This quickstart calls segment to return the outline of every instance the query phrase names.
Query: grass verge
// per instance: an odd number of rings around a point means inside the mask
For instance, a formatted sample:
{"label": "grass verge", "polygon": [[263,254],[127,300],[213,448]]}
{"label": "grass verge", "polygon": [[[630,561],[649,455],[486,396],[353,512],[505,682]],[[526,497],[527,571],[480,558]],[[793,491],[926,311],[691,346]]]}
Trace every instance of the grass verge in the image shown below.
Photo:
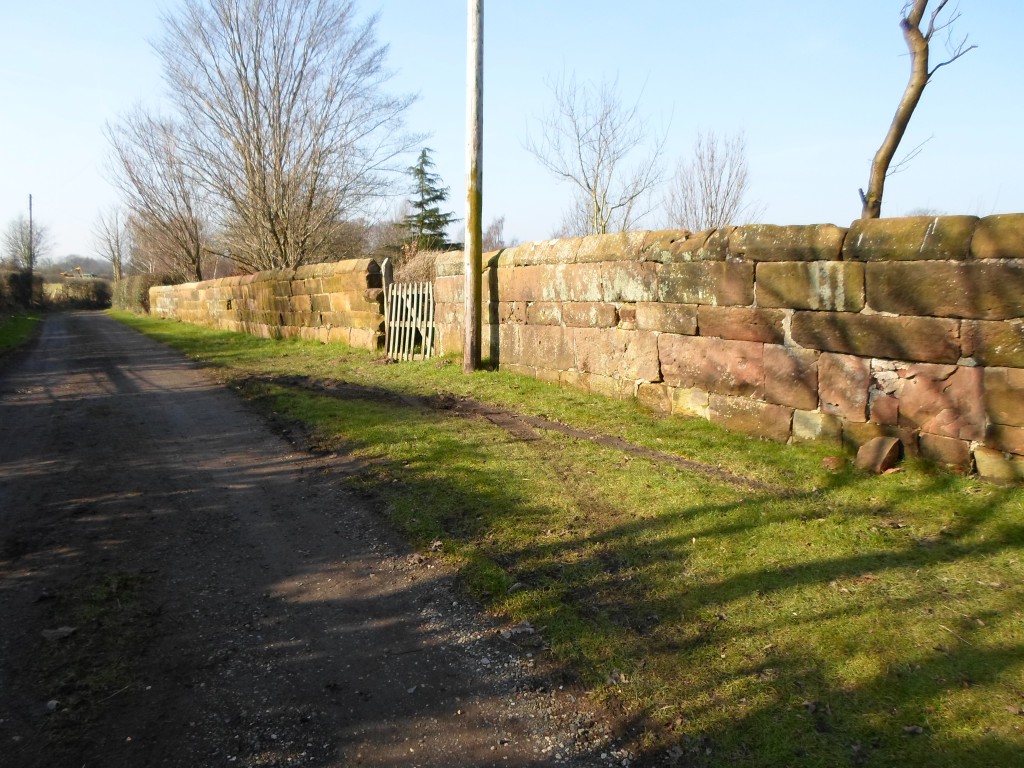
{"label": "grass verge", "polygon": [[31,339],[42,316],[34,313],[28,314],[20,313],[11,315],[0,315],[0,355],[25,344]]}
{"label": "grass verge", "polygon": [[[540,628],[553,653],[635,726],[637,751],[650,762],[699,766],[1011,766],[1024,751],[1024,490],[995,487],[915,462],[883,478],[821,468],[829,446],[786,447],[726,433],[703,421],[654,416],[631,403],[600,399],[501,372],[463,373],[446,361],[384,365],[363,351],[292,341],[268,341],[180,324],[118,315],[124,321],[214,367],[249,398],[277,415],[306,424],[316,445],[362,457],[366,469],[350,482],[375,498],[418,548],[441,540],[444,552],[491,611]],[[719,478],[550,431],[516,435],[484,420],[470,420],[405,399],[345,399],[294,385],[295,375],[345,381],[395,396],[453,394],[620,437],[758,480],[764,489],[740,488]]]}

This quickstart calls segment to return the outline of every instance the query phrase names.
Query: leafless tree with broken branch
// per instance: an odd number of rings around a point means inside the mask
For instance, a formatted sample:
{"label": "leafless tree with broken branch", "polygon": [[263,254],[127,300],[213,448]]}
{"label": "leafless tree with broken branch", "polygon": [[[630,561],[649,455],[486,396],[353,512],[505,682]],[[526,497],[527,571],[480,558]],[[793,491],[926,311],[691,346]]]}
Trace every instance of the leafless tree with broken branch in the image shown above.
{"label": "leafless tree with broken branch", "polygon": [[[937,70],[955,61],[977,46],[967,44],[967,37],[953,38],[952,27],[960,17],[958,7],[953,6],[942,19],[943,12],[947,10],[948,0],[938,0],[927,19],[927,24],[923,27],[929,0],[913,0],[905,3],[902,9],[900,25],[910,55],[911,71],[909,79],[888,131],[872,162],[867,190],[860,190],[862,205],[862,218],[879,218],[881,211],[885,180],[890,173],[890,166],[924,90]],[[946,32],[948,58],[932,67],[929,62],[930,49],[934,34]]]}
{"label": "leafless tree with broken branch", "polygon": [[393,97],[383,91],[391,73],[385,67],[386,48],[375,41],[376,16],[360,22],[353,3],[334,0],[184,0],[179,10],[165,17],[165,33],[157,44],[172,97],[185,122],[188,153],[195,170],[211,193],[225,250],[249,270],[291,267],[322,257],[346,221],[359,218],[368,202],[389,191],[395,160],[419,139],[401,131],[401,117],[413,97]]}
{"label": "leafless tree with broken branch", "polygon": [[762,212],[762,206],[747,200],[750,185],[744,134],[740,133],[722,138],[712,131],[697,134],[691,158],[680,159],[665,196],[664,205],[670,227],[698,231],[754,221]]}
{"label": "leafless tree with broken branch", "polygon": [[525,146],[549,172],[575,186],[574,204],[566,214],[562,227],[573,234],[602,234],[630,229],[650,210],[649,201],[652,191],[662,181],[661,160],[666,136],[654,133],[640,112],[639,101],[630,104],[622,102],[616,80],[581,84],[572,76],[549,84],[554,98],[553,109],[542,117],[526,140]]}

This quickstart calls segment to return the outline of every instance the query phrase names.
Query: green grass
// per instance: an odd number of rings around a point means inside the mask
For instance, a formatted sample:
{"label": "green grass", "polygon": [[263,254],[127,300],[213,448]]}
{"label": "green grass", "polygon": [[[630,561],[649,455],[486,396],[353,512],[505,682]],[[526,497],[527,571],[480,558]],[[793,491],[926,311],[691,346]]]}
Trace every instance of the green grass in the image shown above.
{"label": "green grass", "polygon": [[[899,473],[879,477],[823,470],[820,459],[838,450],[826,445],[788,447],[728,434],[705,422],[653,416],[631,403],[600,399],[498,371],[463,375],[451,361],[382,365],[365,352],[294,341],[270,341],[119,314],[125,321],[207,363],[264,409],[309,425],[314,443],[327,450],[345,450],[365,460],[365,469],[351,484],[377,501],[417,548],[441,540],[444,552],[492,612],[539,627],[553,654],[634,724],[640,753],[696,766],[1011,766],[1024,749],[1024,623],[1024,490],[994,486],[909,461]],[[286,376],[326,377],[400,394],[452,393],[609,434],[760,480],[771,488],[757,491],[550,431],[524,441],[486,421],[465,419],[396,401],[342,399],[295,387]]]}
{"label": "green grass", "polygon": [[25,344],[31,339],[37,325],[41,318],[37,313],[26,314],[0,315],[0,355],[10,350]]}

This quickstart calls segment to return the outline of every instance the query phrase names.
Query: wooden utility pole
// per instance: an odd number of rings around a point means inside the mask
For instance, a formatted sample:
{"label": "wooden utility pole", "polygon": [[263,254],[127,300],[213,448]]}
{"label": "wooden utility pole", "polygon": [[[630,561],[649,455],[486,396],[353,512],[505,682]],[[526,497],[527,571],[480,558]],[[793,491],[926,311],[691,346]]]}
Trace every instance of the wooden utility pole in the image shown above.
{"label": "wooden utility pole", "polygon": [[29,193],[28,200],[29,219],[28,234],[28,248],[26,268],[30,279],[30,292],[31,290],[31,280],[34,264],[34,238],[33,215],[32,195]]}
{"label": "wooden utility pole", "polygon": [[464,312],[464,372],[469,373],[479,368],[481,357],[482,249],[482,114],[483,92],[483,0],[468,0],[467,61],[467,194],[466,237],[464,256],[465,307]]}

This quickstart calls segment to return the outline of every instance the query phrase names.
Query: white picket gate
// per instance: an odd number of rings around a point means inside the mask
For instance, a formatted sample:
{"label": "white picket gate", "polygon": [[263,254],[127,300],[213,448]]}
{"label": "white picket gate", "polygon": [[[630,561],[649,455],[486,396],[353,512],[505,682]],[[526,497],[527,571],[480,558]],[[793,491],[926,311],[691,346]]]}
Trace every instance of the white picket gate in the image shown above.
{"label": "white picket gate", "polygon": [[[430,359],[434,350],[434,307],[433,284],[429,282],[411,283],[395,283],[385,279],[385,342],[386,354],[390,359],[403,361]],[[386,267],[385,276],[390,271]]]}

